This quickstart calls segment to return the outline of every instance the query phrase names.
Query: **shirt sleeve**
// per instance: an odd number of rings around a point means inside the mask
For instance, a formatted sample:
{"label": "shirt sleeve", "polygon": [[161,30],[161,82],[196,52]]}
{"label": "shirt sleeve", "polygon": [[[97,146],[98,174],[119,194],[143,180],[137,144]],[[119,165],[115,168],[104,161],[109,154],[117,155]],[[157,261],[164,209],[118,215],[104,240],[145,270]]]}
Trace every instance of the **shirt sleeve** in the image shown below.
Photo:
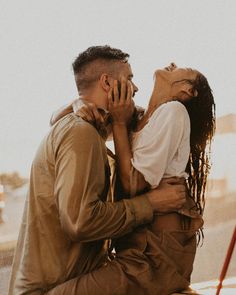
{"label": "shirt sleeve", "polygon": [[164,175],[166,169],[176,153],[180,144],[182,137],[184,136],[185,128],[189,128],[189,119],[186,108],[179,102],[171,102],[161,106],[161,107],[154,112],[148,123],[140,133],[138,139],[137,143],[134,148],[133,151],[132,165],[141,173],[142,173],[145,179],[152,187],[157,187]]}
{"label": "shirt sleeve", "polygon": [[153,210],[149,202],[145,196],[138,197],[131,200],[124,200],[114,203],[102,201],[100,198],[103,192],[105,183],[105,167],[106,159],[104,159],[104,148],[99,135],[95,129],[87,123],[83,123],[70,129],[61,141],[56,152],[55,175],[55,193],[57,201],[60,221],[63,229],[72,240],[85,242],[108,238],[118,237],[127,233],[137,226],[151,221],[153,217]]}

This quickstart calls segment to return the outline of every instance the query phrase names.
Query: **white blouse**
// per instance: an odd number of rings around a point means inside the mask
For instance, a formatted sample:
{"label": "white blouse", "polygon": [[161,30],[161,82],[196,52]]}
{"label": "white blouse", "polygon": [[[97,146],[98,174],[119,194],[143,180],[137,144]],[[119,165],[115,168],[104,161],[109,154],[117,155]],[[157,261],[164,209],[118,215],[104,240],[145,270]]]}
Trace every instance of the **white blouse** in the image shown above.
{"label": "white blouse", "polygon": [[132,147],[133,157],[131,161],[135,169],[142,173],[146,181],[153,187],[158,186],[162,178],[173,177],[173,176],[184,177],[188,176],[185,170],[189,158],[190,148],[190,119],[187,111],[183,104],[177,101],[173,101],[161,105],[161,106],[156,109],[143,129],[138,132],[134,132],[132,138]]}

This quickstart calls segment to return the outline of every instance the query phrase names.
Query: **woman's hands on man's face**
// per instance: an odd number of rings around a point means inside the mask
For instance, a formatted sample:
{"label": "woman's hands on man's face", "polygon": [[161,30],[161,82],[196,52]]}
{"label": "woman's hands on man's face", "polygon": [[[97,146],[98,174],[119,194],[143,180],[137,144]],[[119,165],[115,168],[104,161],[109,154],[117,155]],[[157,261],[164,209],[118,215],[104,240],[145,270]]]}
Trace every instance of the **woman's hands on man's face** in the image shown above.
{"label": "woman's hands on man's face", "polygon": [[108,110],[110,114],[112,120],[112,124],[120,124],[124,125],[129,126],[131,122],[135,108],[134,102],[132,98],[133,96],[133,87],[131,82],[122,77],[121,82],[114,79],[114,83],[110,90],[108,94]]}
{"label": "woman's hands on man's face", "polygon": [[[121,81],[114,80],[114,84],[110,89],[108,95],[108,110],[113,124],[123,124],[128,126],[130,123],[135,109],[134,102],[132,99],[133,95],[133,90],[132,83],[122,77]],[[73,110],[76,115],[98,127],[105,123],[106,118],[108,114],[101,113],[106,111],[103,110],[98,110],[97,106],[93,103],[88,102],[80,99],[76,99],[72,104]]]}

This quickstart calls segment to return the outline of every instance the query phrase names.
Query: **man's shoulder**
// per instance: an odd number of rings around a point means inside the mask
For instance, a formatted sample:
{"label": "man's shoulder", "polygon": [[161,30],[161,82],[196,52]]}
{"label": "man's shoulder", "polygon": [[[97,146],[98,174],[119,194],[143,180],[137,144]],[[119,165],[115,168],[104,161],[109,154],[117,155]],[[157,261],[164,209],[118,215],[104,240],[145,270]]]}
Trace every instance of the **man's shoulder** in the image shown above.
{"label": "man's shoulder", "polygon": [[52,128],[50,132],[50,136],[55,143],[59,144],[64,138],[68,138],[68,137],[80,140],[89,139],[92,141],[100,141],[101,138],[98,132],[95,127],[91,124],[85,121],[81,118],[73,114],[68,114],[56,123]]}
{"label": "man's shoulder", "polygon": [[56,125],[52,127],[52,131],[55,130],[61,131],[60,132],[60,133],[67,132],[86,132],[89,134],[99,135],[95,127],[91,124],[85,121],[81,118],[72,113],[65,116],[55,124]]}

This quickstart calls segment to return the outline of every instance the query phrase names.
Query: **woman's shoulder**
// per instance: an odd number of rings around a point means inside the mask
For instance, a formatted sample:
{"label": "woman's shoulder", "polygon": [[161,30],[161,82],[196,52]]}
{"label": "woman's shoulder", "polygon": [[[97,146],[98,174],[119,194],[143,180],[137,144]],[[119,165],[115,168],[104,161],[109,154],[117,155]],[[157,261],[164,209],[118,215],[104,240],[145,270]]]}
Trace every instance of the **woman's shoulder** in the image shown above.
{"label": "woman's shoulder", "polygon": [[180,126],[185,126],[189,128],[190,124],[190,121],[188,113],[184,105],[178,101],[173,101],[162,104],[158,107],[152,114],[149,119],[147,124],[140,131],[136,132],[133,133],[133,137],[136,137],[141,134],[145,137],[147,133],[149,137],[150,135],[151,134],[156,132],[157,128],[160,129],[160,127],[166,128],[166,124],[170,128],[177,125]]}
{"label": "woman's shoulder", "polygon": [[161,113],[163,114],[168,112],[169,113],[180,114],[187,113],[187,111],[185,107],[181,102],[177,101],[171,101],[163,104],[159,107],[157,108],[153,114],[157,115]]}
{"label": "woman's shoulder", "polygon": [[163,104],[154,111],[149,121],[151,126],[153,127],[161,122],[164,127],[163,123],[169,124],[169,123],[173,122],[173,124],[177,124],[175,123],[181,124],[181,121],[183,125],[189,125],[190,118],[186,108],[185,107],[181,102],[177,101],[172,101]]}
{"label": "woman's shoulder", "polygon": [[156,109],[153,113],[150,119],[154,121],[156,121],[158,118],[162,120],[163,119],[168,119],[179,117],[189,120],[189,116],[187,110],[183,104],[181,102],[177,101],[172,101],[163,104]]}

